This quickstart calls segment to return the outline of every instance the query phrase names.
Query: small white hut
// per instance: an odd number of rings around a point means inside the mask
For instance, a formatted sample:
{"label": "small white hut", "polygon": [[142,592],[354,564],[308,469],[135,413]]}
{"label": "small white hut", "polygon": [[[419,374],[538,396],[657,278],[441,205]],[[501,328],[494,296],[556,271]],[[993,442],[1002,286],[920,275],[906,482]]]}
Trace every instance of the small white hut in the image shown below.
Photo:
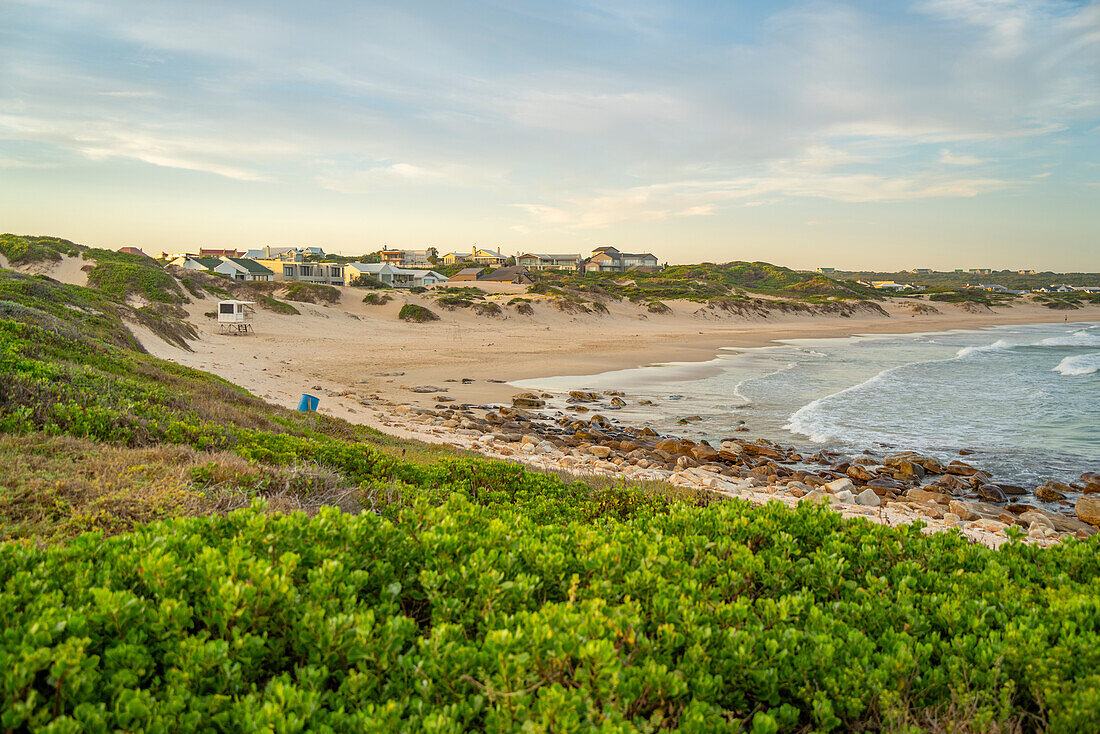
{"label": "small white hut", "polygon": [[253,331],[251,322],[254,314],[254,302],[235,300],[221,300],[218,305],[218,320],[220,333],[241,334],[246,334]]}

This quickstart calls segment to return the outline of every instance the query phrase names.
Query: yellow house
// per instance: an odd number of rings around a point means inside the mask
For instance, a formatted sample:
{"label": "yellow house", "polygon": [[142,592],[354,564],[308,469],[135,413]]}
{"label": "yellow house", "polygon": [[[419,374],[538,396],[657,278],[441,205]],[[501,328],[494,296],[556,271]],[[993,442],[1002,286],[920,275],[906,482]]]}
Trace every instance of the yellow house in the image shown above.
{"label": "yellow house", "polygon": [[491,266],[499,267],[503,266],[507,258],[499,252],[485,249],[473,246],[470,253],[462,253],[452,252],[448,253],[443,256],[443,263],[450,265],[462,261],[469,261]]}

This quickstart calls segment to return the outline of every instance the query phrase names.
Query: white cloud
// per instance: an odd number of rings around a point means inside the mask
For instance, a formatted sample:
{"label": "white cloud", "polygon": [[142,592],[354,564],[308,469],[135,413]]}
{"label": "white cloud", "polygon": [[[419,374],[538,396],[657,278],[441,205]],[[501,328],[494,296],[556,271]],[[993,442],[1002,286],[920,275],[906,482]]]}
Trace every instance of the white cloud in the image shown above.
{"label": "white cloud", "polygon": [[954,153],[948,149],[942,149],[940,155],[939,162],[947,165],[958,166],[972,166],[977,165],[983,162],[980,158],[971,155]]}

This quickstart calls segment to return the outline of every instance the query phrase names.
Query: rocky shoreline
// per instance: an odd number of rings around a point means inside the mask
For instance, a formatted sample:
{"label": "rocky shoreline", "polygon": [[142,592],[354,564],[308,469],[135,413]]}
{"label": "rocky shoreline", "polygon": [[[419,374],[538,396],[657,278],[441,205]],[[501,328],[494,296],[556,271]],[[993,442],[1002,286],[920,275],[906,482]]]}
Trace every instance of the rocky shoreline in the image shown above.
{"label": "rocky shoreline", "polygon": [[[568,399],[574,414],[544,410],[549,394],[524,393],[513,397],[513,406],[452,404],[442,395],[433,409],[400,404],[384,408],[373,402],[383,426],[397,428],[428,441],[443,442],[493,458],[524,463],[538,469],[620,478],[636,482],[652,481],[705,490],[758,503],[779,501],[790,506],[807,501],[824,503],[847,517],[864,517],[874,522],[895,525],[920,521],[926,523],[925,532],[956,530],[969,539],[994,547],[1008,541],[1010,528],[1016,528],[1025,541],[1045,547],[1069,537],[1082,539],[1096,533],[1100,522],[1100,473],[1083,473],[1079,483],[1046,482],[1033,492],[1035,499],[1054,504],[1058,511],[1027,502],[1028,489],[994,481],[990,475],[958,459],[945,464],[935,458],[905,451],[880,456],[869,451],[850,459],[826,450],[804,456],[794,449],[761,439],[726,438],[717,446],[621,424],[597,411],[614,411],[624,404],[622,392],[572,392]],[[1067,497],[1080,493],[1074,503]]]}

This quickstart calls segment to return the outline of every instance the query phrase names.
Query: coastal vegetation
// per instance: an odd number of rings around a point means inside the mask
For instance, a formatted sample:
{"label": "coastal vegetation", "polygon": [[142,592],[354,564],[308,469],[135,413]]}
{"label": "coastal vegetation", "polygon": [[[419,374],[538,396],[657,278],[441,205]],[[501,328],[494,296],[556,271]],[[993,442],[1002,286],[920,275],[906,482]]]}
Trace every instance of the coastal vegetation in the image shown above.
{"label": "coastal vegetation", "polygon": [[[654,731],[664,729],[767,732],[819,730],[1089,731],[1100,726],[1100,535],[1043,548],[1012,541],[996,552],[950,533],[924,536],[919,524],[894,528],[842,517],[814,503],[757,506],[702,491],[579,480],[400,439],[328,416],[280,409],[217,377],[146,355],[127,325],[136,321],[163,338],[186,341],[178,304],[130,305],[122,290],[66,285],[47,278],[0,270],[0,530],[0,610],[6,625],[0,640],[0,719],[6,730],[559,730]],[[400,316],[417,320],[429,309],[407,303]],[[218,278],[196,287],[238,287]]]}
{"label": "coastal vegetation", "polygon": [[398,316],[401,320],[418,323],[424,323],[439,320],[439,316],[427,308],[416,304],[404,304],[400,310]]}

